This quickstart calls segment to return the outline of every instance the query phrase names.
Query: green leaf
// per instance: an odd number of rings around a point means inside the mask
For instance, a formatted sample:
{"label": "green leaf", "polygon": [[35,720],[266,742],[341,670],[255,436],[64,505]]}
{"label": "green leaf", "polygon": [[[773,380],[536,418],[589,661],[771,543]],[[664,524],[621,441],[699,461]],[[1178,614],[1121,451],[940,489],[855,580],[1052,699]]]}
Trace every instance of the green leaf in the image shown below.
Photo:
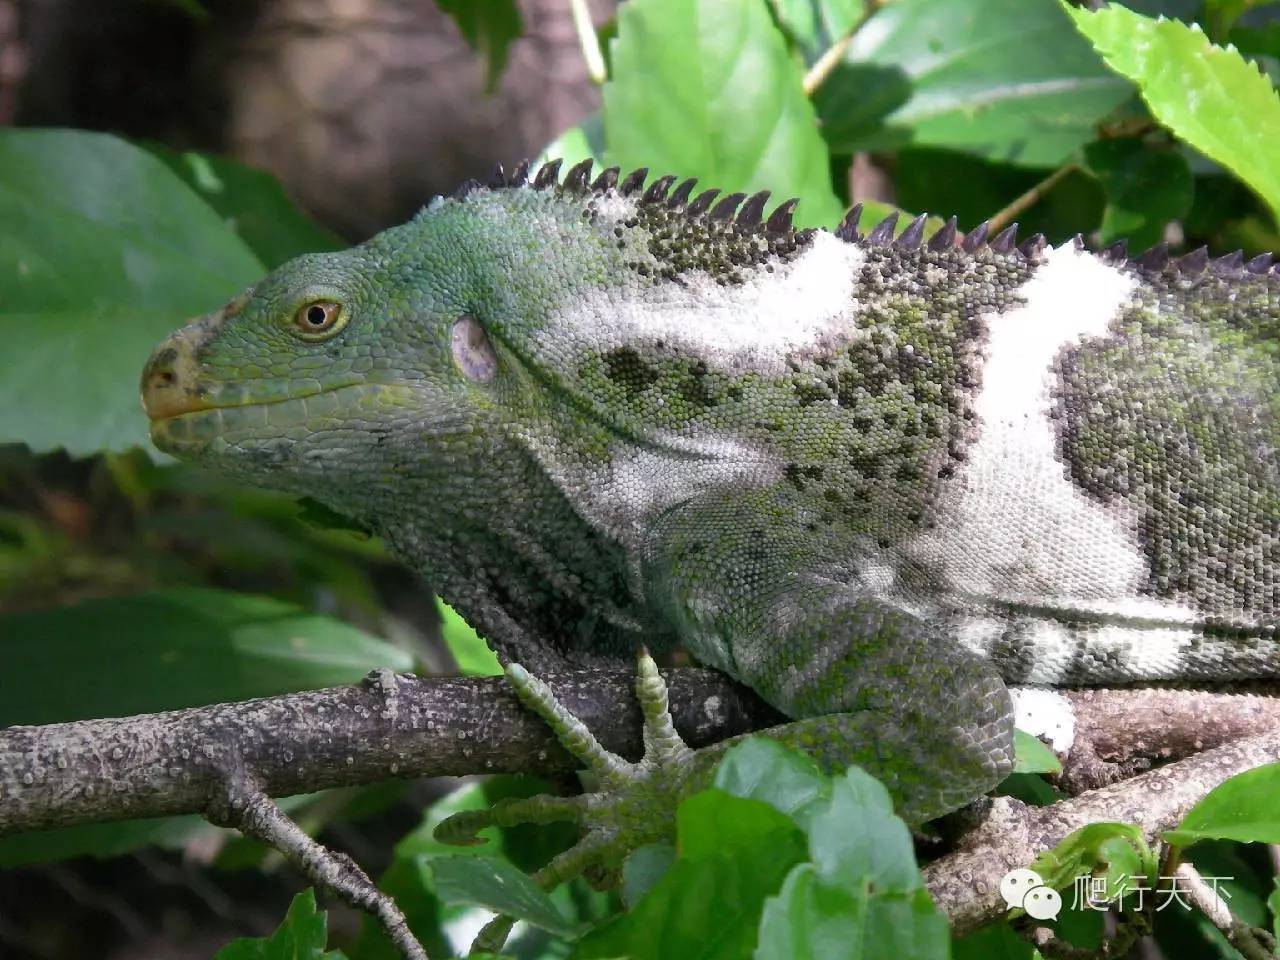
{"label": "green leaf", "polygon": [[1248,925],[1265,928],[1269,922],[1266,899],[1275,876],[1274,868],[1267,858],[1258,856],[1262,851],[1250,845],[1228,840],[1204,840],[1182,851],[1182,859],[1192,864],[1205,882],[1211,885],[1229,905],[1233,915]]}
{"label": "green leaf", "polygon": [[776,198],[797,197],[802,200],[795,219],[802,224],[835,224],[843,211],[832,187],[827,148],[819,133],[814,110],[802,88],[803,66],[791,56],[764,3],[730,0],[631,0],[618,11],[618,36],[611,44],[612,74],[602,93],[608,161],[628,169],[647,165],[653,172],[699,178],[703,187],[734,191],[774,190]]}
{"label": "green leaf", "polygon": [[435,880],[436,893],[444,902],[477,904],[493,911],[511,916],[563,937],[572,937],[577,929],[558,910],[547,894],[527,875],[505,860],[489,857],[455,856],[431,857],[429,865]]}
{"label": "green leaf", "polygon": [[797,866],[788,874],[779,893],[766,902],[761,918],[759,944],[753,956],[756,960],[823,960],[857,956],[865,933],[866,901],[850,891],[823,882],[812,864],[805,863]]}
{"label": "green leaf", "polygon": [[1165,832],[1163,838],[1170,844],[1185,846],[1203,839],[1227,839],[1247,842],[1280,843],[1280,809],[1275,802],[1280,793],[1280,763],[1272,763],[1233,776],[1215,788],[1193,807],[1175,830]]}
{"label": "green leaf", "polygon": [[1273,160],[1280,152],[1280,103],[1271,82],[1233,50],[1212,45],[1200,29],[1174,20],[1153,20],[1114,4],[1096,12],[1066,7],[1081,32],[1092,41],[1110,67],[1137,83],[1140,93],[1155,118],[1196,149],[1231,170],[1258,193],[1280,220],[1280,168]]}
{"label": "green leaf", "polygon": [[215,308],[259,278],[265,267],[226,222],[153,155],[113,137],[72,131],[0,129],[0,333],[5,345],[0,354],[0,442],[22,441],[38,452],[64,447],[75,456],[147,443],[147,425],[137,400],[137,382],[144,363],[157,342],[190,317]]}
{"label": "green leaf", "polygon": [[1055,774],[1062,772],[1061,763],[1051,749],[1034,736],[1020,729],[1015,729],[1015,773],[1028,774],[1038,774],[1042,773]]}
{"label": "green leaf", "polygon": [[[576,840],[576,828],[573,824],[527,825],[483,830],[487,843],[463,849],[436,841],[431,833],[444,818],[460,811],[486,808],[499,799],[530,796],[548,791],[550,785],[533,777],[495,776],[467,783],[437,801],[424,811],[421,824],[396,844],[393,864],[379,879],[379,886],[393,896],[404,911],[411,928],[432,957],[452,955],[447,942],[466,948],[483,919],[476,919],[482,908],[467,905],[442,903],[436,892],[432,862],[442,856],[504,858],[522,870],[533,871]],[[367,917],[362,920],[360,935],[352,954],[360,960],[398,960],[399,955],[376,922]],[[563,907],[567,889],[555,892],[552,898]]]}
{"label": "green leaf", "polygon": [[1124,236],[1135,250],[1145,249],[1161,241],[1167,224],[1186,215],[1191,208],[1194,195],[1194,183],[1190,167],[1182,154],[1174,150],[1153,148],[1136,138],[1119,138],[1095,142],[1087,147],[1084,154],[1087,167],[1098,178],[1107,199],[1099,231],[1101,244],[1107,245]]}
{"label": "green leaf", "polygon": [[923,888],[908,894],[872,895],[823,881],[813,864],[801,864],[791,871],[778,895],[767,901],[760,926],[759,945],[753,956],[757,960],[862,960],[867,957],[882,957],[897,960],[946,960],[949,956],[949,933],[945,918],[938,911]]}
{"label": "green leaf", "polygon": [[924,887],[915,861],[910,831],[892,812],[892,803],[884,786],[860,769],[853,767],[832,782],[831,796],[810,816],[807,829],[810,861],[793,869],[779,894],[768,901],[763,914],[756,960],[788,960],[792,958],[863,958],[865,945],[874,943],[877,956],[930,960],[948,957],[949,931],[945,917],[937,910]]}
{"label": "green leaf", "polygon": [[1236,26],[1231,29],[1228,36],[1229,43],[1237,49],[1244,57],[1251,58],[1268,57],[1274,59],[1280,57],[1280,23],[1272,21],[1253,26]]}
{"label": "green leaf", "polygon": [[1106,900],[1114,900],[1126,895],[1140,879],[1154,884],[1157,862],[1139,827],[1130,824],[1100,822],[1085,826],[1071,833],[1050,850],[1039,855],[1031,865],[1049,887],[1060,890],[1072,885],[1077,877],[1089,875],[1106,879]]}
{"label": "green leaf", "polygon": [[184,13],[192,19],[203,23],[208,21],[211,15],[205,6],[198,0],[160,0],[165,4]]}
{"label": "green leaf", "polygon": [[437,597],[437,609],[441,618],[441,635],[462,674],[473,676],[497,676],[503,674],[503,669],[494,653],[470,625],[455,611]]}
{"label": "green leaf", "polygon": [[1208,26],[1209,32],[1215,39],[1219,39],[1228,34],[1237,18],[1251,6],[1255,5],[1259,0],[1204,0],[1203,22]]}
{"label": "green leaf", "polygon": [[734,796],[763,801],[803,824],[805,814],[816,804],[828,799],[831,792],[831,779],[820,772],[813,760],[766,737],[747,737],[726,751],[716,770],[714,786]]}
{"label": "green leaf", "polygon": [[522,23],[520,13],[515,0],[437,0],[440,9],[452,19],[471,48],[486,59],[486,91],[493,92],[505,68],[509,44],[522,34]]}
{"label": "green leaf", "polygon": [[671,957],[734,958],[746,957],[755,945],[757,920],[765,898],[779,889],[788,870],[804,858],[803,836],[789,818],[762,801],[737,798],[715,788],[694,795],[682,803],[677,814],[678,859],[630,912],[590,932],[579,943],[574,957],[582,959],[627,956],[635,960],[666,960]]}
{"label": "green leaf", "polygon": [[812,64],[830,47],[853,29],[863,15],[866,0],[771,0],[778,22],[793,44],[799,48],[807,63]]}
{"label": "green leaf", "polygon": [[343,954],[337,951],[324,953],[327,937],[326,913],[317,910],[314,892],[309,889],[295,896],[283,922],[269,938],[243,938],[233,941],[217,953],[214,960],[343,960]]}
{"label": "green leaf", "polygon": [[877,780],[857,767],[850,767],[844,776],[833,779],[831,795],[824,807],[812,816],[808,828],[810,857],[825,880],[848,885],[873,885],[880,891],[907,892],[922,888],[922,883],[915,861],[910,831],[893,812],[892,801],[885,787]]}
{"label": "green leaf", "polygon": [[298,508],[298,519],[303,523],[318,530],[337,531],[354,535],[360,539],[367,540],[371,538],[370,532],[354,520],[335,511],[326,505],[309,497],[303,497],[294,502]]}
{"label": "green leaf", "polygon": [[[997,162],[955,150],[915,147],[899,150],[894,160],[894,189],[897,203],[909,210],[928,210],[943,215],[956,215],[961,229],[971,229],[1044,180],[1044,170]],[[1052,242],[1094,231],[1101,217],[1104,197],[1096,179],[1079,169],[1066,174],[1034,204],[1017,215],[1022,235],[1044,233]],[[964,190],[956,190],[956,184],[964,184]]]}
{"label": "green leaf", "polygon": [[279,181],[270,174],[222,157],[192,152],[177,152],[152,143],[146,148],[162,161],[223,218],[228,227],[238,235],[268,270],[300,254],[341,249],[348,246],[342,239],[304,214],[286,194]]}
{"label": "green leaf", "polygon": [[843,61],[814,95],[827,140],[839,152],[892,149],[909,144],[950,148],[1029,166],[1057,166],[1093,137],[1098,122],[1133,94],[1129,84],[1108,72],[1088,45],[1071,34],[1056,0],[902,0],[882,6],[855,35]]}
{"label": "green leaf", "polygon": [[591,158],[599,169],[603,166],[604,146],[604,132],[602,115],[595,113],[577,125],[564,131],[544,148],[534,166],[539,166],[547,161],[559,158],[563,163],[563,169],[567,169],[583,160]]}
{"label": "green leaf", "polygon": [[0,869],[39,863],[49,863],[81,856],[105,858],[121,855],[144,846],[157,846],[168,849],[179,849],[199,837],[213,837],[222,831],[200,817],[192,815],[119,821],[107,823],[94,823],[0,836]]}
{"label": "green leaf", "polygon": [[623,865],[622,900],[629,908],[634,906],[668,871],[676,859],[676,849],[671,843],[651,843],[637,849],[628,856]]}
{"label": "green leaf", "polygon": [[408,671],[413,662],[406,653],[347,624],[271,598],[208,589],[176,588],[129,597],[92,600],[66,607],[0,617],[0,652],[6,667],[0,675],[0,727],[12,724],[42,724],[89,718],[122,716],[264,696],[357,681],[376,666]]}
{"label": "green leaf", "polygon": [[961,938],[952,941],[952,960],[1041,960],[1034,946],[1020,936],[1003,920],[996,920]]}
{"label": "green leaf", "polygon": [[467,784],[441,798],[425,811],[421,824],[398,842],[395,849],[397,859],[464,853],[469,856],[502,856],[530,872],[572,844],[577,836],[576,826],[567,823],[547,824],[524,824],[512,827],[489,828],[481,832],[487,843],[460,851],[459,847],[435,840],[433,834],[437,824],[455,813],[486,808],[501,799],[530,797],[551,791],[551,785],[537,777],[491,776],[478,783]]}

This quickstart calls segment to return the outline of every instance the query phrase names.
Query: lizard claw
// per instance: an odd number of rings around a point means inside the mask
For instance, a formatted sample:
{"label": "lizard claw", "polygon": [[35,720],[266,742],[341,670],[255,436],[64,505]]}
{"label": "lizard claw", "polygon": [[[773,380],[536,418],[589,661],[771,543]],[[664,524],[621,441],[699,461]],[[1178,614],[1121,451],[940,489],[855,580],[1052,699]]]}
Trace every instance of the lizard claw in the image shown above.
{"label": "lizard claw", "polygon": [[[635,691],[644,717],[642,759],[633,763],[604,748],[584,724],[560,704],[549,687],[516,663],[507,668],[507,677],[522,703],[547,723],[563,746],[592,773],[598,782],[597,791],[573,797],[542,796],[499,801],[486,810],[461,812],[443,820],[433,832],[438,841],[466,845],[482,842],[475,834],[485,827],[563,821],[578,823],[584,831],[578,842],[534,874],[534,881],[549,890],[595,866],[614,867],[632,850],[671,834],[675,807],[689,789],[696,753],[684,743],[671,721],[666,685],[648,651],[640,650]],[[473,952],[500,950],[513,924],[511,917],[498,916],[483,928],[472,947]]]}

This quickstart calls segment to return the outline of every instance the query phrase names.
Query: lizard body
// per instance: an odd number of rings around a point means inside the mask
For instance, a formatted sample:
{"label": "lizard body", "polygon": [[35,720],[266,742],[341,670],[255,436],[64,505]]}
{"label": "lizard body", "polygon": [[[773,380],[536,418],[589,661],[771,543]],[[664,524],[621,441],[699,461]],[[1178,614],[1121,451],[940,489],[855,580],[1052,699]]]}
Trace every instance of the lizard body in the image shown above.
{"label": "lizard body", "polygon": [[488,637],[505,659],[538,668],[675,644],[749,685],[793,720],[775,734],[833,765],[860,762],[886,782],[908,819],[918,822],[959,806],[996,784],[1012,767],[1012,712],[1005,684],[1072,684],[1280,676],[1275,626],[1280,605],[1280,472],[1275,335],[1280,324],[1280,281],[1263,261],[1128,257],[971,234],[957,246],[953,223],[924,244],[919,220],[894,241],[890,222],[861,237],[855,213],[834,232],[791,229],[789,203],[764,220],[765,196],[691,197],[692,185],[605,173],[591,186],[581,165],[563,178],[549,165],[529,184],[523,171],[433,202],[413,220],[344,253],[306,256],[281,267],[228,306],[187,326],[157,348],[142,377],[156,445],[254,482],[313,497],[376,531]]}

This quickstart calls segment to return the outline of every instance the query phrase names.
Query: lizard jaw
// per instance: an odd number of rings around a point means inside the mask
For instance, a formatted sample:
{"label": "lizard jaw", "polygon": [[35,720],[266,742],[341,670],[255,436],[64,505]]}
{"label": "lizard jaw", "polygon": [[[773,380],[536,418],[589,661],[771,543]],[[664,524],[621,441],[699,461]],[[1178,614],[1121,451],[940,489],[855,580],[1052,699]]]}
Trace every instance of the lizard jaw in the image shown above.
{"label": "lizard jaw", "polygon": [[259,445],[265,442],[294,440],[325,430],[334,430],[396,402],[404,392],[386,384],[352,383],[321,389],[305,394],[257,402],[222,404],[211,403],[187,405],[186,409],[147,405],[151,439],[160,450],[179,457],[196,455],[211,450]]}

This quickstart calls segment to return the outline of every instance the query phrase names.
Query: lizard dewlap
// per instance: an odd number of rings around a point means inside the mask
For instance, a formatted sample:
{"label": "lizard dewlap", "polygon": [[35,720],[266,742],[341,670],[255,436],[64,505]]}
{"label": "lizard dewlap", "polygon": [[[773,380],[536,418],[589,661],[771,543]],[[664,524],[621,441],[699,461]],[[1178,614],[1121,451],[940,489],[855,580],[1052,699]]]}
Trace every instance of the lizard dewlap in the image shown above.
{"label": "lizard dewlap", "polygon": [[[1277,389],[1280,283],[1267,258],[1102,254],[973,230],[959,242],[953,221],[924,243],[922,217],[895,238],[891,220],[861,236],[856,210],[834,232],[792,229],[790,201],[766,216],[767,195],[696,193],[693,182],[571,170],[547,164],[530,183],[526,167],[433,202],[414,219],[346,252],[300,257],[159,345],[142,378],[156,445],[248,481],[310,496],[377,532],[521,670],[512,679],[529,705],[568,725],[536,674],[565,662],[590,663],[673,644],[753,688],[793,721],[770,732],[832,767],[857,762],[886,783],[904,817],[916,823],[965,804],[1011,770],[1013,714],[1005,683],[1056,685],[1280,676],[1280,469]],[[646,838],[634,810],[659,810],[705,780],[716,750],[688,752],[669,728],[661,680],[644,668],[640,690],[655,746],[639,765],[603,761],[608,799],[557,810],[591,827],[576,857],[611,860]]]}

